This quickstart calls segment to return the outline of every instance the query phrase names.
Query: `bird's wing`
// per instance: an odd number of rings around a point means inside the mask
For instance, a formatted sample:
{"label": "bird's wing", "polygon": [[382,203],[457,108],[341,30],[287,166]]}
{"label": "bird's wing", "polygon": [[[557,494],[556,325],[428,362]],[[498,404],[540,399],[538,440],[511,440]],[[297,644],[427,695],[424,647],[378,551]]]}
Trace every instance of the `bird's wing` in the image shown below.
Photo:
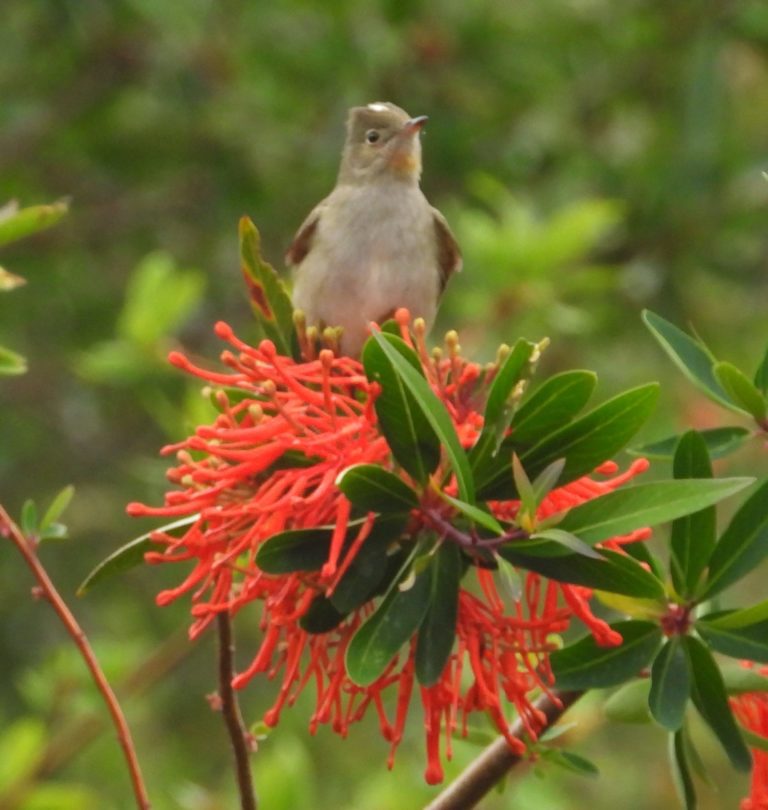
{"label": "bird's wing", "polygon": [[449,227],[445,218],[438,209],[432,208],[437,244],[437,255],[440,274],[440,288],[441,294],[453,272],[459,272],[462,267],[462,258],[459,246]]}
{"label": "bird's wing", "polygon": [[309,214],[298,230],[291,244],[287,250],[285,256],[285,260],[288,266],[294,267],[299,265],[309,252],[312,246],[314,237],[320,217],[327,204],[328,198],[326,198],[317,205]]}

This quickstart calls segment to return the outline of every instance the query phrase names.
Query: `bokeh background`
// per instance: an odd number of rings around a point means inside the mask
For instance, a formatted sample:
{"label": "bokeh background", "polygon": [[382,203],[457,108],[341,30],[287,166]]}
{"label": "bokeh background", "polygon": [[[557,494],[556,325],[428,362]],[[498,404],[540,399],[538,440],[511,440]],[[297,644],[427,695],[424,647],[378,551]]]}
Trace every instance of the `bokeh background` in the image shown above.
{"label": "bokeh background", "polygon": [[[4,0],[0,28],[0,204],[15,197],[23,206],[70,197],[71,213],[53,229],[2,251],[2,265],[27,277],[28,285],[0,298],[0,342],[28,356],[29,374],[0,380],[0,499],[15,515],[29,496],[43,505],[66,483],[78,490],[67,516],[72,538],[44,549],[45,560],[123,695],[156,809],[210,810],[237,806],[225,732],[204,698],[215,688],[212,638],[186,643],[187,603],[156,608],[154,594],[182,577],[178,571],[143,567],[77,601],[73,592],[92,566],[120,544],[151,527],[124,515],[128,500],[161,501],[165,467],[156,450],[210,414],[197,389],[164,364],[169,347],[215,357],[212,323],[223,317],[245,336],[253,328],[237,262],[237,219],[248,213],[261,228],[265,254],[277,265],[303,215],[333,187],[347,107],[383,99],[430,118],[424,143],[426,195],[446,213],[465,251],[465,271],[449,286],[435,334],[456,327],[466,354],[489,360],[502,340],[551,338],[543,372],[581,366],[599,371],[602,398],[653,378],[665,382],[661,405],[645,437],[724,422],[678,375],[640,324],[639,311],[648,306],[679,324],[692,323],[720,356],[752,370],[765,348],[768,318],[768,181],[768,7],[763,0],[472,0],[324,0]],[[0,560],[0,807],[28,810],[115,810],[132,807],[127,778],[95,693],[48,607],[30,598],[31,578],[7,544]],[[420,808],[434,792],[423,784],[422,719],[414,714],[392,775],[385,768],[387,749],[371,722],[341,742],[326,729],[307,735],[308,704],[300,702],[262,744],[253,766],[264,809]],[[600,766],[601,778],[589,780],[549,767],[521,772],[483,808],[675,808],[660,731],[606,725],[595,700],[573,711],[577,723],[566,742]],[[703,735],[702,753],[719,787],[703,788],[702,808],[735,807],[747,784],[729,771],[715,745]],[[274,693],[274,684],[257,680],[242,696],[246,717],[255,722]],[[258,641],[255,617],[240,617],[240,666]],[[748,450],[721,469],[748,472],[764,462]],[[478,751],[471,743],[457,743],[452,775]]]}

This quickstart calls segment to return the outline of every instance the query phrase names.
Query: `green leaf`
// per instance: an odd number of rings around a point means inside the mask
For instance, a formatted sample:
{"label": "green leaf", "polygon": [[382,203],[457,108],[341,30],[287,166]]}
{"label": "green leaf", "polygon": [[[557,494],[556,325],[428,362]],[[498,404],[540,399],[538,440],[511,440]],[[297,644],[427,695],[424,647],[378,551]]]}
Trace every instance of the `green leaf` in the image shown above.
{"label": "green leaf", "polygon": [[578,537],[571,533],[558,528],[551,528],[536,532],[530,538],[534,540],[539,539],[551,540],[580,555],[600,560],[603,559],[602,555],[585,543]]}
{"label": "green leaf", "polygon": [[731,695],[736,695],[753,692],[768,692],[768,676],[762,675],[757,669],[744,667],[743,665],[726,661],[720,666],[727,693]]}
{"label": "green leaf", "polygon": [[369,535],[365,539],[346,572],[343,575],[330,596],[331,601],[338,611],[345,614],[355,609],[373,597],[385,583],[389,583],[396,574],[402,561],[397,555],[390,553],[392,546],[402,534],[408,519],[408,514],[391,515],[377,517]]}
{"label": "green leaf", "polygon": [[560,749],[548,749],[542,755],[547,761],[568,771],[582,776],[593,777],[599,776],[599,770],[595,764],[589,760],[575,753]]}
{"label": "green leaf", "polygon": [[615,722],[632,723],[648,723],[651,719],[648,703],[648,698],[650,690],[650,679],[637,679],[628,682],[619,687],[603,704],[603,711],[608,719]]}
{"label": "green leaf", "polygon": [[567,583],[580,585],[612,593],[619,593],[648,599],[665,600],[665,591],[663,583],[630,557],[610,550],[600,550],[601,559],[592,559],[582,555],[568,553],[562,545],[548,540],[515,541],[503,546],[496,552],[516,566],[537,572],[551,579]]}
{"label": "green leaf", "polygon": [[45,229],[57,223],[68,212],[68,203],[64,201],[59,201],[55,203],[31,206],[20,209],[14,204],[4,206],[0,211],[0,246],[21,239]]}
{"label": "green leaf", "polygon": [[239,228],[241,268],[247,284],[250,303],[257,320],[266,337],[273,342],[278,352],[285,356],[291,355],[294,329],[293,320],[293,308],[290,297],[283,283],[272,266],[264,260],[261,254],[260,235],[255,225],[249,218],[244,216],[240,219]]}
{"label": "green leaf", "polygon": [[416,370],[403,356],[402,350],[398,350],[397,345],[404,342],[399,338],[376,331],[371,337],[387,356],[400,377],[412,395],[423,415],[439,438],[445,450],[456,478],[460,498],[466,502],[473,503],[475,499],[474,483],[468,460],[446,408],[433,392],[423,375]]}
{"label": "green leaf", "polygon": [[760,750],[764,752],[768,752],[768,738],[757,734],[741,726],[740,727],[741,732],[748,746],[752,749]]}
{"label": "green leaf", "polygon": [[[699,618],[696,622],[696,630],[707,643],[710,648],[722,654],[739,659],[768,663],[768,617],[757,618],[752,621],[745,621],[743,616],[754,617],[760,615],[753,609],[729,611],[715,613]],[[764,607],[767,603],[763,601],[761,613],[765,612]]]}
{"label": "green leaf", "polygon": [[703,343],[694,339],[660,316],[648,310],[643,310],[642,317],[646,325],[667,354],[689,380],[712,400],[731,410],[744,412],[734,404],[715,376],[712,367],[715,359]]}
{"label": "green leaf", "polygon": [[710,613],[700,618],[704,620],[709,624],[722,629],[742,629],[761,622],[768,621],[768,600],[764,600],[747,608],[737,610],[719,611],[715,613]]}
{"label": "green leaf", "polygon": [[695,810],[697,805],[695,790],[689,762],[689,750],[687,733],[683,728],[671,734],[669,738],[669,758],[673,781],[681,803],[686,810]]}
{"label": "green leaf", "polygon": [[38,511],[35,502],[31,499],[26,499],[22,506],[20,522],[20,526],[22,533],[28,537],[38,535]]}
{"label": "green leaf", "polygon": [[394,587],[379,605],[371,617],[357,630],[346,651],[346,670],[352,681],[361,686],[369,685],[382,675],[402,645],[408,641],[421,623],[428,609],[431,591],[431,575],[427,570],[416,576],[411,587],[404,591]]}
{"label": "green leaf", "polygon": [[26,360],[23,356],[4,347],[0,346],[0,375],[9,376],[14,376],[23,374],[27,372],[28,368]]}
{"label": "green leaf", "polygon": [[199,514],[193,514],[152,530],[138,537],[117,549],[94,568],[80,585],[76,593],[80,597],[84,596],[94,585],[137,566],[143,562],[145,553],[157,547],[150,538],[153,533],[160,532],[175,535],[199,519]]}
{"label": "green leaf", "polygon": [[[713,504],[697,511],[691,509],[673,522],[670,541],[670,570],[676,592],[684,597],[691,596],[695,590],[716,542],[716,511]],[[700,434],[695,431],[689,431],[682,436],[674,456],[673,473],[675,479],[712,479],[712,469],[706,445]]]}
{"label": "green leaf", "polygon": [[691,696],[696,708],[718,738],[734,768],[744,771],[751,770],[752,760],[750,754],[739,731],[730,708],[723,678],[712,655],[704,644],[692,636],[686,636],[683,640],[692,678]]}
{"label": "green leaf", "polygon": [[651,713],[657,722],[670,731],[676,731],[682,727],[686,707],[690,693],[690,676],[687,657],[679,636],[673,636],[664,644],[654,660],[651,671],[651,686],[648,702]]}
{"label": "green leaf", "polygon": [[377,465],[369,464],[359,464],[347,468],[340,473],[336,481],[338,487],[356,507],[366,511],[379,512],[400,512],[416,508],[419,504],[419,497],[401,478]]}
{"label": "green leaf", "polygon": [[550,658],[556,686],[560,690],[588,689],[615,686],[635,677],[640,671],[649,665],[661,642],[662,632],[655,623],[630,620],[610,624],[611,628],[621,634],[624,643],[613,647],[599,646],[592,636],[587,636],[574,644],[552,653]]}
{"label": "green leaf", "polygon": [[728,362],[722,361],[713,365],[713,371],[719,383],[733,401],[749,414],[759,423],[764,421],[768,412],[765,398],[761,392],[749,378],[734,365]]}
{"label": "green leaf", "polygon": [[[558,482],[561,486],[588,473],[622,449],[647,419],[654,407],[658,394],[658,384],[652,383],[622,393],[548,436],[533,447],[521,451],[520,459],[528,475],[534,478],[555,461],[564,457],[566,461],[564,469]],[[478,496],[482,498],[505,498],[514,497],[509,465],[501,451],[494,467],[477,475]],[[516,450],[514,433],[502,444],[502,449]]]}
{"label": "green leaf", "polygon": [[462,566],[459,549],[455,544],[444,542],[437,550],[435,558],[425,574],[429,577],[429,605],[419,629],[415,657],[415,668],[417,677],[422,686],[431,686],[439,680],[453,647],[455,637],[458,608],[459,586],[462,573]]}
{"label": "green leaf", "polygon": [[[752,432],[742,426],[727,426],[699,431],[698,432],[703,439],[711,459],[717,459],[725,456],[737,449],[751,438]],[[634,455],[660,459],[672,459],[680,439],[680,435],[674,435],[661,440],[627,450]]]}
{"label": "green leaf", "polygon": [[445,493],[446,492],[440,491],[440,497],[448,503],[455,507],[459,512],[476,524],[490,531],[499,536],[504,534],[504,528],[494,516],[490,512],[483,508],[466,503]]}
{"label": "green leaf", "polygon": [[768,346],[762,360],[754,376],[754,384],[763,394],[768,395]]}
{"label": "green leaf", "polygon": [[667,480],[634,485],[615,490],[572,508],[558,524],[559,528],[575,534],[589,545],[631,532],[642,527],[660,524],[710,505],[750,485],[754,479],[744,478],[710,479]]}
{"label": "green leaf", "polygon": [[322,595],[318,595],[312,601],[306,612],[301,618],[299,622],[302,629],[311,634],[319,634],[326,633],[338,626],[345,619],[345,614],[339,611],[330,599]]}
{"label": "green leaf", "polygon": [[519,445],[528,445],[538,442],[548,434],[569,423],[586,404],[591,396],[597,383],[597,375],[590,371],[574,370],[561,373],[549,378],[523,403],[515,414],[511,424],[515,441]]}
{"label": "green leaf", "polygon": [[514,412],[512,398],[518,383],[530,373],[529,359],[537,346],[520,338],[507,356],[491,384],[485,407],[483,427],[480,435],[468,455],[473,471],[480,468],[487,461],[488,457],[495,455],[511,421]]}
{"label": "green leaf", "polygon": [[[375,402],[375,408],[382,431],[397,462],[418,482],[423,485],[437,468],[441,456],[440,439],[399,372],[392,363],[384,349],[374,339],[368,339],[363,347],[362,360],[368,379],[381,384],[381,391]],[[391,336],[398,350],[417,375],[422,376],[421,363],[413,351],[399,338]]]}
{"label": "green leaf", "polygon": [[40,532],[42,536],[52,524],[57,522],[59,518],[69,505],[74,494],[74,486],[70,485],[60,490],[54,498],[44,515],[40,523]]}
{"label": "green leaf", "polygon": [[768,553],[768,479],[743,503],[720,538],[712,553],[709,563],[707,578],[701,598],[709,598],[743,577],[760,563]]}

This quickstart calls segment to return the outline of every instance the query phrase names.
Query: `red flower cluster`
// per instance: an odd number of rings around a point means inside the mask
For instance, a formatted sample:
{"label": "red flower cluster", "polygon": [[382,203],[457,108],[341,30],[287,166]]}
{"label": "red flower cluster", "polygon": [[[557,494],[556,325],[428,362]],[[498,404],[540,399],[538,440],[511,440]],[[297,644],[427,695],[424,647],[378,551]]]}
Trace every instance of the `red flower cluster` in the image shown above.
{"label": "red flower cluster", "polygon": [[[768,692],[754,692],[740,695],[731,699],[731,705],[735,715],[745,728],[768,740]],[[741,810],[768,810],[768,752],[759,748],[752,748],[753,760],[750,795],[742,800],[740,806]],[[757,671],[764,676],[768,676],[768,666],[764,666]],[[750,662],[745,662],[744,667],[753,668],[754,664]]]}
{"label": "red flower cluster", "polygon": [[[167,474],[177,488],[167,494],[162,508],[130,503],[127,511],[134,516],[191,517],[183,534],[158,531],[152,537],[164,550],[146,555],[149,562],[192,561],[192,571],[178,588],[160,593],[157,600],[162,606],[191,590],[194,620],[189,635],[196,638],[220,610],[234,614],[245,605],[260,603],[263,641],[248,667],[232,683],[240,689],[258,672],[283,679],[276,700],[264,719],[271,726],[310,681],[318,696],[309,729],[328,722],[342,735],[372,706],[379,718],[382,735],[391,743],[390,765],[401,737],[415,686],[414,645],[394,658],[378,680],[364,687],[351,681],[343,661],[351,638],[375,607],[371,602],[349,615],[338,627],[326,633],[310,634],[299,623],[316,594],[330,595],[364,543],[372,527],[372,515],[362,522],[351,544],[343,543],[349,532],[351,504],[335,485],[338,474],[353,463],[375,463],[408,478],[395,464],[378,426],[374,404],[380,387],[366,379],[361,362],[322,350],[316,358],[301,362],[279,355],[268,340],[254,348],[238,340],[226,324],[218,323],[215,332],[235,349],[222,354],[225,373],[201,369],[177,352],[170,356],[171,363],[213,385],[220,416],[181,443],[163,448],[164,454],[177,453],[178,465]],[[450,759],[452,734],[466,732],[468,719],[474,712],[485,712],[518,752],[523,744],[508,733],[508,704],[515,708],[533,739],[543,722],[530,702],[533,694],[551,689],[548,655],[574,616],[582,621],[602,645],[618,644],[622,639],[589,610],[589,589],[552,582],[532,573],[521,572],[523,586],[517,599],[501,597],[494,572],[474,566],[461,583],[454,649],[440,677],[432,687],[417,686],[424,713],[428,759],[425,780],[434,784],[443,778],[439,740],[445,735],[446,754]],[[462,442],[469,447],[482,428],[482,408],[491,374],[459,357],[457,345],[449,343],[447,353],[430,357],[420,339],[415,346],[430,384],[449,412]],[[261,544],[279,531],[335,525],[328,559],[319,571],[271,575],[260,570],[254,559]],[[615,464],[604,464],[597,472],[603,480],[587,477],[551,492],[541,507],[541,517],[605,494],[647,467],[641,459],[619,476]],[[490,504],[499,518],[508,519],[517,511],[517,501]],[[398,313],[403,336],[410,343],[407,313]],[[646,536],[639,532],[615,542],[625,542]],[[394,707],[384,705],[388,694],[393,695]]]}

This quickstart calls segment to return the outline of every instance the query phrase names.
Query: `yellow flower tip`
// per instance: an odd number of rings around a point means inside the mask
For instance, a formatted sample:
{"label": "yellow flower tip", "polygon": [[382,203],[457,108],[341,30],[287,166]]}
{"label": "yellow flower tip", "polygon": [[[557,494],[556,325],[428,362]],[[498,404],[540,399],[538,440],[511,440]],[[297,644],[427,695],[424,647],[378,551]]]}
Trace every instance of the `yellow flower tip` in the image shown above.
{"label": "yellow flower tip", "polygon": [[450,356],[454,357],[460,354],[461,350],[458,332],[455,330],[450,330],[445,335],[444,342]]}
{"label": "yellow flower tip", "polygon": [[530,357],[529,362],[532,364],[537,363],[541,355],[546,349],[550,344],[550,339],[547,337],[545,337],[535,345],[535,347]]}
{"label": "yellow flower tip", "polygon": [[295,309],[293,312],[293,321],[294,325],[299,332],[304,332],[306,329],[306,316],[303,310],[299,309]]}
{"label": "yellow flower tip", "polygon": [[414,334],[417,338],[423,338],[426,334],[427,331],[425,319],[420,317],[415,319],[412,325],[412,330]]}
{"label": "yellow flower tip", "polygon": [[254,425],[258,424],[262,420],[264,416],[264,412],[262,406],[257,403],[255,403],[248,406],[248,413]]}

